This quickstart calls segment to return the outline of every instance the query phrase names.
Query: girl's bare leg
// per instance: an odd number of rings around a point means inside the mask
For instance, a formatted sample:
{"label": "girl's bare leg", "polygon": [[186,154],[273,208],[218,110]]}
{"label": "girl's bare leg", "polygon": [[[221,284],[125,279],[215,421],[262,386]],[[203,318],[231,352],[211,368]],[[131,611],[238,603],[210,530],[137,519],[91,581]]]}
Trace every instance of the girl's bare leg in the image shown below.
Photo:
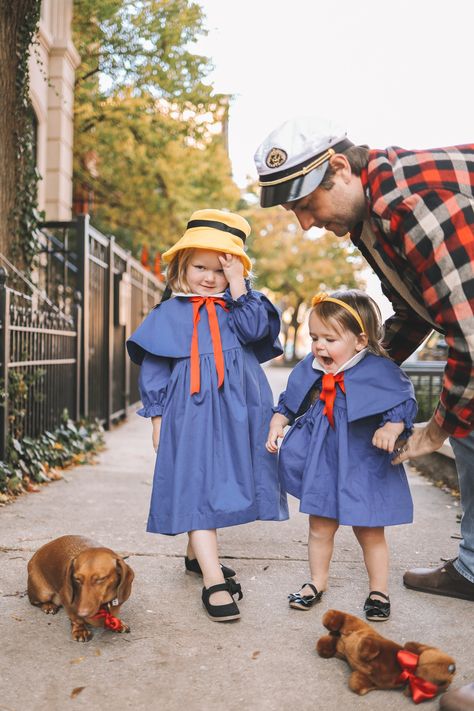
{"label": "girl's bare leg", "polygon": [[192,560],[196,558],[191,542],[191,536],[189,531],[188,534],[188,540],[186,552],[186,557],[187,555],[188,559]]}
{"label": "girl's bare leg", "polygon": [[[325,591],[327,587],[330,563],[332,556],[334,545],[334,537],[339,525],[337,520],[318,516],[310,515],[309,520],[308,554],[311,579],[312,584],[316,587],[319,592]],[[311,588],[304,586],[300,592],[303,595],[313,595]]]}
{"label": "girl's bare leg", "polygon": [[354,526],[353,531],[362,549],[366,568],[368,573],[369,581],[369,591],[378,591],[388,595],[389,552],[385,536],[384,527],[374,527],[374,528]]}
{"label": "girl's bare leg", "polygon": [[[214,585],[224,583],[224,579],[218,557],[217,538],[217,532],[214,528],[209,530],[196,530],[188,532],[190,546],[198,561],[203,574],[204,587],[208,588]],[[224,590],[211,594],[210,601],[212,605],[221,605],[226,604],[232,601],[230,594]]]}

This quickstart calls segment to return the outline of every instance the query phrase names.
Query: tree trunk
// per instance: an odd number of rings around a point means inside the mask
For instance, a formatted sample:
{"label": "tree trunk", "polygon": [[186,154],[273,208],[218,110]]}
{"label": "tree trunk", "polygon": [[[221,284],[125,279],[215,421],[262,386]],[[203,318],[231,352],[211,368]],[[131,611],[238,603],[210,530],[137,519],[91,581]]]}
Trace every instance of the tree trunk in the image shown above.
{"label": "tree trunk", "polygon": [[17,205],[17,199],[22,187],[23,160],[20,155],[18,139],[22,130],[22,121],[18,109],[23,109],[24,121],[28,121],[28,106],[21,106],[21,98],[24,94],[24,88],[19,80],[18,71],[20,64],[26,58],[21,54],[29,49],[22,47],[26,22],[33,12],[37,15],[39,0],[0,0],[0,252],[9,255],[17,235],[19,219]]}

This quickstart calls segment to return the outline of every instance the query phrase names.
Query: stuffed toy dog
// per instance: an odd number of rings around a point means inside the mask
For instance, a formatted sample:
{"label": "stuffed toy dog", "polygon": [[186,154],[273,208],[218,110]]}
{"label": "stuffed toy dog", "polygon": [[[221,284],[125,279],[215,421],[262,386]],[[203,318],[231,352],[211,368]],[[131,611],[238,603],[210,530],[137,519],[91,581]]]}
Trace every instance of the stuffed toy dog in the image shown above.
{"label": "stuffed toy dog", "polygon": [[346,660],[353,671],[349,679],[349,688],[361,696],[374,689],[404,688],[405,695],[412,697],[415,703],[432,698],[449,686],[455,674],[455,659],[436,648],[414,642],[408,642],[403,646],[381,636],[368,624],[355,616],[336,610],[330,610],[323,615],[322,623],[330,632],[318,640],[316,647],[318,653],[321,657],[328,658],[335,656]]}

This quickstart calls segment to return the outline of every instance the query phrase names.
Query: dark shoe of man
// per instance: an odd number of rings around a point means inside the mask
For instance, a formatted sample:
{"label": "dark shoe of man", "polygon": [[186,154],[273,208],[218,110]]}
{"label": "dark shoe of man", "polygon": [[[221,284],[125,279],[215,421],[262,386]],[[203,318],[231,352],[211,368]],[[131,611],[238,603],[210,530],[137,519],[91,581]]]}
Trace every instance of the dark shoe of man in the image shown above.
{"label": "dark shoe of man", "polygon": [[474,682],[456,689],[451,689],[441,697],[440,704],[440,711],[474,711]]}
{"label": "dark shoe of man", "polygon": [[435,568],[417,568],[407,571],[404,575],[403,580],[405,587],[415,590],[440,595],[474,601],[474,583],[470,581],[458,572],[453,565],[454,559]]}

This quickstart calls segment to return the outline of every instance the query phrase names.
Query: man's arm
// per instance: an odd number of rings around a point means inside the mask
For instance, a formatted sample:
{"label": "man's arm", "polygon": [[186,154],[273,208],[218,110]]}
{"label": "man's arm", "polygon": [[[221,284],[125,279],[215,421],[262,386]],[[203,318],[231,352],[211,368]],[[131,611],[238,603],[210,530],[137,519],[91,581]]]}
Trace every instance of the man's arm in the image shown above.
{"label": "man's arm", "polygon": [[399,235],[411,267],[416,270],[424,303],[432,318],[445,334],[448,350],[448,358],[445,370],[440,400],[432,417],[426,427],[418,429],[410,439],[407,450],[401,461],[410,456],[414,457],[437,450],[447,436],[464,437],[474,428],[474,253],[474,204],[472,198],[445,190],[434,190],[411,197],[410,201],[399,206],[391,222],[392,230]]}

